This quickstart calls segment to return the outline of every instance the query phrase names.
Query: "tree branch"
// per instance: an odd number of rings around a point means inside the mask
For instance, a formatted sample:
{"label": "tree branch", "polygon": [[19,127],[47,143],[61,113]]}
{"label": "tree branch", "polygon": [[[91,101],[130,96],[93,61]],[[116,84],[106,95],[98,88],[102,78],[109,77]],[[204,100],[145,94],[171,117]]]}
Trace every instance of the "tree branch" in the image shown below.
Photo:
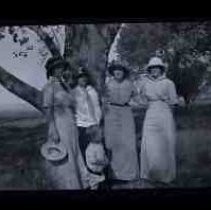
{"label": "tree branch", "polygon": [[104,90],[105,88],[105,84],[106,70],[108,63],[108,56],[112,45],[116,37],[120,30],[122,25],[120,24],[115,24],[115,26],[112,24],[107,24],[103,25],[94,25],[94,28],[96,32],[101,39],[104,44],[104,52],[105,58],[104,67],[100,72],[100,88],[101,90],[100,93],[102,97],[104,93],[103,89]]}
{"label": "tree branch", "polygon": [[47,34],[49,33],[44,32],[41,28],[40,26],[28,26],[28,28],[36,33],[39,37],[45,44],[47,48],[48,48],[52,55],[53,56],[58,56],[60,55],[60,51],[59,50],[53,41],[53,39]]}
{"label": "tree branch", "polygon": [[4,68],[0,67],[0,82],[2,86],[12,93],[31,104],[32,105],[37,109],[42,112],[43,111],[42,106],[42,92],[33,87],[25,83],[16,77],[5,70]]}

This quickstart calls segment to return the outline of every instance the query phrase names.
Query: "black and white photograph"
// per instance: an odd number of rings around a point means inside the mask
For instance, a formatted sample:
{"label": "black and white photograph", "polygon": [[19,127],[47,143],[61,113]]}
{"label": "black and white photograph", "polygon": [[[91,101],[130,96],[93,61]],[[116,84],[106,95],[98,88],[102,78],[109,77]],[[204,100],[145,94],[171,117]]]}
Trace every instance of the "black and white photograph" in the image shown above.
{"label": "black and white photograph", "polygon": [[128,22],[48,24],[0,25],[0,186],[0,190],[91,190],[95,191],[125,189],[151,189],[198,188],[211,187],[211,20],[195,21],[142,21],[133,23]]}

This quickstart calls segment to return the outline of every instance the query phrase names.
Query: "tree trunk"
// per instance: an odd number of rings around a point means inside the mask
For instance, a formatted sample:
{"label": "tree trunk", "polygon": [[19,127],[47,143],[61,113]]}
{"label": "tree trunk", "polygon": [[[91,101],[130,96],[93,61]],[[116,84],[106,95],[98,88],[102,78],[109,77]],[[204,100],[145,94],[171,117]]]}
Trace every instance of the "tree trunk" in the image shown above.
{"label": "tree trunk", "polygon": [[105,74],[107,66],[108,56],[110,48],[120,28],[120,24],[92,24],[74,25],[75,24],[66,26],[66,39],[64,56],[76,70],[81,66],[87,67],[90,72],[89,72],[92,77],[94,81],[94,84],[99,93],[102,94],[104,89]]}

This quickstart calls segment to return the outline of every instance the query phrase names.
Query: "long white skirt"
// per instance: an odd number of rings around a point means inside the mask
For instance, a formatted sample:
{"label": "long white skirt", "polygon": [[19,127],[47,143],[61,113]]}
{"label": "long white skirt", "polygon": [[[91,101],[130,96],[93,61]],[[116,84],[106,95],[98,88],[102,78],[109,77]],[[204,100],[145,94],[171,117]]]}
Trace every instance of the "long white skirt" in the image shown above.
{"label": "long white skirt", "polygon": [[50,163],[52,162],[45,161],[45,165],[46,173],[50,180],[54,188],[64,190],[75,190],[84,189],[88,187],[88,172],[85,166],[81,153],[79,146],[77,129],[75,124],[73,114],[70,110],[66,108],[60,112],[55,112],[55,120],[59,137],[62,142],[66,147],[68,151],[68,159],[62,163],[57,165]]}
{"label": "long white skirt", "polygon": [[135,133],[135,123],[132,111],[130,107],[122,107],[114,106],[110,105],[107,113],[105,116],[105,142],[106,148],[111,154],[110,164],[109,177],[111,179],[115,179],[127,181],[136,180],[139,178],[139,167],[138,160],[137,145]]}
{"label": "long white skirt", "polygon": [[159,101],[150,103],[149,107],[146,113],[143,128],[143,133],[141,146],[140,161],[141,165],[140,166],[140,173],[141,179],[145,179],[162,182],[168,183],[175,179],[176,175],[175,147],[175,125],[171,109],[169,107],[166,103]]}

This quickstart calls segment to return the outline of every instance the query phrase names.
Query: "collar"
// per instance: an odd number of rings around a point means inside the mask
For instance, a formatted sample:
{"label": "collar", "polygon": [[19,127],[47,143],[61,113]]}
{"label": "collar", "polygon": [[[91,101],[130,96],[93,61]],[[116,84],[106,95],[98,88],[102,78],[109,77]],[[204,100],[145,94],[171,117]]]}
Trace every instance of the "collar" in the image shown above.
{"label": "collar", "polygon": [[155,81],[155,82],[164,80],[165,78],[166,80],[166,76],[164,75],[163,75],[155,79],[149,75],[148,77],[151,81]]}
{"label": "collar", "polygon": [[84,91],[82,90],[89,90],[93,88],[89,85],[85,87],[85,88],[78,85],[76,88],[76,89]]}

